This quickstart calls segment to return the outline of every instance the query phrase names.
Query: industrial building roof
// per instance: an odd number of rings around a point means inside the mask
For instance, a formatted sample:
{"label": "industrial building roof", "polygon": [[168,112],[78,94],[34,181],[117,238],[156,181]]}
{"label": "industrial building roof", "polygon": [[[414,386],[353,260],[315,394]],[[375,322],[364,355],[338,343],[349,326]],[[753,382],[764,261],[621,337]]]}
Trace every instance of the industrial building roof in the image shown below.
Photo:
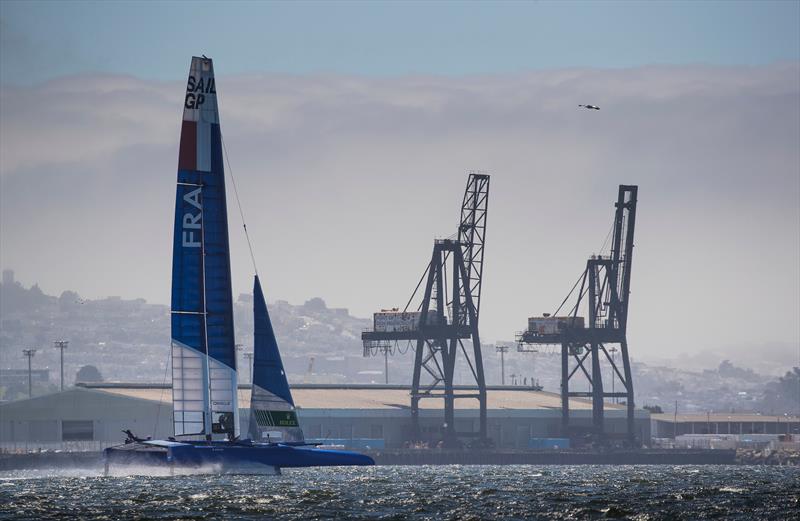
{"label": "industrial building roof", "polygon": [[[293,387],[292,392],[295,403],[300,409],[404,409],[409,408],[409,389],[397,386],[312,386]],[[499,410],[561,409],[561,396],[554,393],[522,389],[495,388],[487,390],[487,408]],[[118,385],[92,385],[93,389],[113,394],[171,404],[171,389],[159,386]],[[238,394],[239,408],[250,408],[250,388],[240,388]],[[572,399],[570,403],[570,410],[590,410],[592,406],[590,400]],[[458,399],[456,403],[456,409],[478,409],[478,401],[474,399]],[[423,398],[420,402],[420,409],[442,409],[441,400]],[[606,404],[606,408],[625,408],[619,405]]]}
{"label": "industrial building roof", "polygon": [[[773,423],[784,422],[800,422],[800,417],[796,416],[770,415],[764,415],[753,413],[698,413],[694,414],[677,414],[677,423],[687,423],[692,422],[701,423],[712,422],[716,423],[737,422]],[[670,413],[663,413],[659,414],[651,414],[651,420],[673,423],[676,418],[674,414]]]}

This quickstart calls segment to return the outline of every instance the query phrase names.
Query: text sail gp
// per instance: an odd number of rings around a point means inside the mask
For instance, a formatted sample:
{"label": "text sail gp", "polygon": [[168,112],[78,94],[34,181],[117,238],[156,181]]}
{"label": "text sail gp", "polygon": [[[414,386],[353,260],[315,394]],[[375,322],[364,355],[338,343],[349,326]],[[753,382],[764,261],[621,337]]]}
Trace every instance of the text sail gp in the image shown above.
{"label": "text sail gp", "polygon": [[193,58],[186,89],[179,154],[173,254],[172,315],[173,415],[176,436],[192,435],[215,439],[236,438],[239,434],[236,367],[227,214],[220,126],[212,62],[204,58]]}

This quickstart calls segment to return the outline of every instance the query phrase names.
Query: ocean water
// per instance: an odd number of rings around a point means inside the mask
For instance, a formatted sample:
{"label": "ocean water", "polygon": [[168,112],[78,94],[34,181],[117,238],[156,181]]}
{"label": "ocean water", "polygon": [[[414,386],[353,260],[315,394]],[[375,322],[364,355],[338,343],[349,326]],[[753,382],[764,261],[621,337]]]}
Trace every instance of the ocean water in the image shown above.
{"label": "ocean water", "polygon": [[159,476],[128,475],[104,477],[95,469],[18,471],[0,473],[0,519],[46,520],[71,518],[105,520],[147,519],[164,520],[233,520],[278,519],[282,520],[359,519],[403,520],[582,519],[690,520],[701,519],[768,519],[772,521],[800,519],[800,468],[753,466],[391,466],[352,468],[288,469],[279,476],[211,475]]}

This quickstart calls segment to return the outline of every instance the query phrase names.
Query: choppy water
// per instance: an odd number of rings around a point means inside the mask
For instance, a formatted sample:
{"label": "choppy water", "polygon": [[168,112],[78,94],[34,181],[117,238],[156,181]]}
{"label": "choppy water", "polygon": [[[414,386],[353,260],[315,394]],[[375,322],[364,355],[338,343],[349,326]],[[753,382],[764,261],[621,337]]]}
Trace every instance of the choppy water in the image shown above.
{"label": "choppy water", "polygon": [[99,519],[223,519],[227,520],[264,519],[299,520],[323,519],[450,520],[521,519],[758,519],[783,520],[800,519],[800,468],[728,466],[391,466],[364,468],[285,470],[282,476],[236,476],[204,475],[169,477],[126,476],[105,478],[93,470],[27,471],[0,473],[0,519],[24,519],[39,520],[68,518]]}

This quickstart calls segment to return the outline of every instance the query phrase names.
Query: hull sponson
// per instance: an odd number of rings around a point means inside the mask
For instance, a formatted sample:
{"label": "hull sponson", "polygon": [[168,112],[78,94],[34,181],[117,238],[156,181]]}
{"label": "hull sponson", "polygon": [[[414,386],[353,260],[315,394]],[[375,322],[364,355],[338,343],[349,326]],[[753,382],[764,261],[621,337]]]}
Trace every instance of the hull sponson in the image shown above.
{"label": "hull sponson", "polygon": [[186,468],[196,468],[206,466],[220,466],[223,470],[229,468],[240,468],[255,464],[278,468],[292,468],[318,466],[355,466],[374,465],[374,460],[369,456],[349,451],[328,450],[306,447],[296,447],[278,444],[188,443],[175,443],[168,447],[151,447],[144,442],[105,449],[104,454],[109,464],[134,465],[151,465],[155,466],[170,465]]}
{"label": "hull sponson", "polygon": [[[228,230],[222,147],[213,65],[210,59],[193,57],[186,88],[178,165],[173,252],[172,293],[172,345],[182,345],[209,357],[201,386],[207,390],[204,412],[204,434],[227,433],[238,435],[238,407],[236,393],[236,365]],[[173,380],[177,388],[182,384]],[[182,377],[174,372],[173,377]]]}

